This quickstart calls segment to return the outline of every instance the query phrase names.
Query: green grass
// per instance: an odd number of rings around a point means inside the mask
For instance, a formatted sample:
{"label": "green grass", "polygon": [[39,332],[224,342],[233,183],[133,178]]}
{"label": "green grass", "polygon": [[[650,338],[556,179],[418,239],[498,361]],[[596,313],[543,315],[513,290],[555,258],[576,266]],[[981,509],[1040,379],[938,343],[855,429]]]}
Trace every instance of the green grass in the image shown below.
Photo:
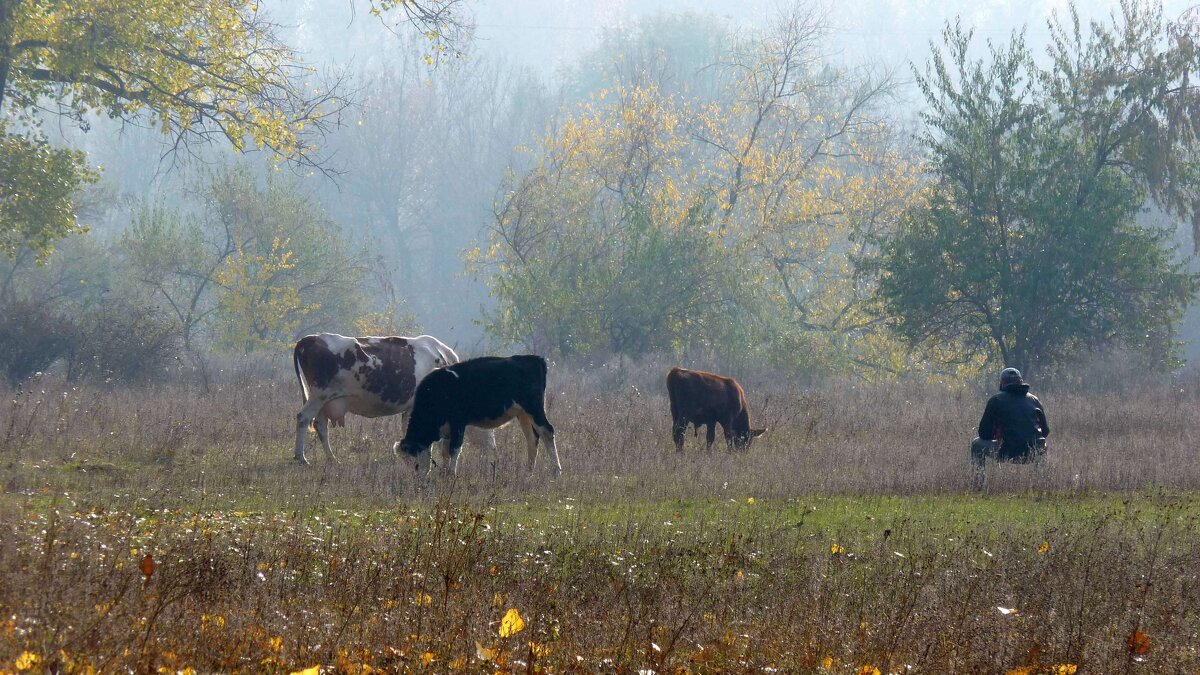
{"label": "green grass", "polygon": [[[402,429],[394,420],[354,421],[333,436],[342,463],[331,465],[318,450],[309,469],[290,462],[295,391],[269,380],[204,395],[185,389],[30,391],[0,403],[0,670],[11,670],[24,653],[69,672],[287,671],[319,664],[332,671],[583,672],[854,672],[866,665],[888,672],[986,672],[1074,665],[1082,672],[1190,672],[1200,668],[1200,470],[1190,438],[1200,423],[1200,405],[1169,390],[1130,396],[1045,396],[1058,436],[1046,467],[992,467],[987,491],[972,492],[964,442],[978,412],[963,391],[878,387],[776,399],[763,420],[773,432],[746,454],[672,449],[660,395],[599,391],[558,381],[549,415],[557,428],[566,474],[552,481],[544,464],[532,478],[523,475],[519,434],[502,429],[497,456],[466,447],[458,482],[422,484],[387,449]],[[500,636],[500,620],[516,609],[527,625],[518,635]],[[1139,632],[1151,642],[1145,654],[1128,648],[1126,640]],[[157,564],[149,580],[138,569],[147,552]],[[897,438],[924,438],[925,447],[895,443]]]}

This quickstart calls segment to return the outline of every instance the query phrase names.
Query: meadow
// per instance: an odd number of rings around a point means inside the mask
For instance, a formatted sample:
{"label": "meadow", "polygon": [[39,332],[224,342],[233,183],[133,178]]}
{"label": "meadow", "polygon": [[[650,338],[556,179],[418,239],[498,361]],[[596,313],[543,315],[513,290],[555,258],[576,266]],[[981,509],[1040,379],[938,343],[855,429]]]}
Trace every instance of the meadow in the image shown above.
{"label": "meadow", "polygon": [[556,427],[565,475],[554,481],[546,463],[526,477],[519,431],[501,429],[497,454],[465,446],[458,479],[423,483],[389,449],[404,431],[398,420],[351,419],[330,435],[340,463],[329,463],[311,435],[308,469],[291,463],[297,384],[283,376],[228,375],[208,393],[179,383],[135,388],[72,385],[47,377],[4,395],[0,411],[0,671],[55,672],[338,672],[654,672],[975,673],[1196,672],[1200,667],[1200,463],[1191,436],[1200,421],[1197,377],[1107,391],[1041,391],[1054,430],[1045,466],[992,466],[985,491],[971,491],[967,449],[987,391],[934,385],[849,383],[819,387],[748,388],[756,423],[771,430],[746,453],[703,450],[703,437],[689,435],[683,455],[674,453],[660,371],[603,375],[555,369],[551,374],[548,415]]}

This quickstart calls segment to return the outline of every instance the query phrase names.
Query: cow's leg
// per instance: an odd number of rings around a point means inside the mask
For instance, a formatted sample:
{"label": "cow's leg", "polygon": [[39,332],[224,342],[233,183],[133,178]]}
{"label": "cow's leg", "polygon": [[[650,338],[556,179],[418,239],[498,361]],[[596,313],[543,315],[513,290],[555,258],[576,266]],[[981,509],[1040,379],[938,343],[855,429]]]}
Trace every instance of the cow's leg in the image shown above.
{"label": "cow's leg", "polygon": [[415,457],[415,468],[417,479],[427,479],[430,472],[432,461],[431,463],[432,444],[423,448]]}
{"label": "cow's leg", "polygon": [[[533,423],[535,432],[539,438],[543,439],[550,452],[551,459],[553,460],[555,477],[561,475],[562,469],[555,439],[555,432],[553,427],[546,417],[541,405],[529,413]],[[536,444],[531,453],[529,467],[532,472],[536,456]]]}
{"label": "cow's leg", "polygon": [[710,421],[705,424],[706,428],[706,451],[711,453],[715,438],[715,429],[716,425],[715,421]]}
{"label": "cow's leg", "polygon": [[539,439],[537,433],[534,429],[534,422],[528,414],[522,413],[517,415],[518,422],[526,439],[527,447],[527,469],[529,473],[533,472],[536,462],[538,449],[537,448]]}
{"label": "cow's leg", "polygon": [[295,459],[302,464],[308,464],[305,454],[304,445],[310,427],[326,401],[319,399],[310,399],[302,408],[297,417],[295,455]]}
{"label": "cow's leg", "polygon": [[455,477],[457,473],[458,460],[464,440],[465,427],[456,427],[451,429],[449,438],[445,442],[445,448],[448,459],[448,473],[450,477]]}
{"label": "cow's leg", "polygon": [[494,431],[477,427],[468,427],[465,432],[466,437],[469,439],[473,446],[486,449],[486,456],[491,464],[492,478],[494,481],[496,475],[498,459],[497,445]]}
{"label": "cow's leg", "polygon": [[677,453],[682,453],[683,449],[685,433],[688,423],[687,418],[680,416],[673,419],[672,438],[676,447]]}
{"label": "cow's leg", "polygon": [[319,438],[322,443],[328,459],[333,463],[337,463],[338,461],[333,452],[328,437],[328,433],[329,421],[324,415],[318,414],[314,422],[314,427]]}

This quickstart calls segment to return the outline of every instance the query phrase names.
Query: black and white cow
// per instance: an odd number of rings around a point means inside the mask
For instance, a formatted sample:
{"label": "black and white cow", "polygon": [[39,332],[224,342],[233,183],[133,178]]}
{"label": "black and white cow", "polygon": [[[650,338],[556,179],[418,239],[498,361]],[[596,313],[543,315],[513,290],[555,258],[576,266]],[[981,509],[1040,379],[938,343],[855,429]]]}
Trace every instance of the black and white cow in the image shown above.
{"label": "black and white cow", "polygon": [[526,438],[528,453],[528,470],[532,472],[536,462],[538,441],[544,439],[553,459],[555,475],[562,473],[552,425],[545,417],[544,403],[548,366],[544,358],[534,355],[518,355],[510,357],[483,357],[471,359],[432,372],[419,384],[404,438],[397,446],[404,454],[415,459],[417,474],[424,477],[430,471],[430,446],[440,439],[446,439],[450,463],[448,468],[451,475],[456,474],[458,457],[467,425],[493,430],[515,418],[521,426]]}
{"label": "black and white cow", "polygon": [[[305,404],[297,416],[295,460],[307,465],[304,446],[310,424],[315,429],[330,460],[336,461],[328,439],[328,425],[344,426],[347,412],[371,418],[407,412],[411,409],[418,383],[436,369],[459,362],[453,349],[432,336],[404,337],[349,337],[327,332],[301,338],[294,347],[294,364]],[[495,449],[494,435],[489,431],[472,440]]]}

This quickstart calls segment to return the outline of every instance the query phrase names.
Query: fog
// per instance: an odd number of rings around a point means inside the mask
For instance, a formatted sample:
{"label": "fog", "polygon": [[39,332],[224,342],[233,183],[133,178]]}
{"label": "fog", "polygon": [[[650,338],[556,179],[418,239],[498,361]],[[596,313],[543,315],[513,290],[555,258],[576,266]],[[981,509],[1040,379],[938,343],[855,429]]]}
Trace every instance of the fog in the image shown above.
{"label": "fog", "polygon": [[[483,280],[466,267],[463,256],[473,247],[483,245],[509,170],[519,170],[532,160],[521,149],[554,125],[589,89],[580,83],[601,67],[594,60],[605,39],[656,17],[689,14],[738,36],[764,30],[787,6],[779,1],[673,0],[664,2],[535,0],[510,2],[480,0],[464,4],[476,29],[459,56],[443,56],[435,67],[425,64],[430,45],[404,23],[382,22],[368,12],[366,3],[332,0],[264,0],[262,10],[283,26],[282,34],[318,72],[345,74],[350,107],[326,142],[330,175],[282,168],[337,223],[349,249],[371,263],[377,290],[402,303],[417,329],[437,335],[467,351],[479,351],[492,340],[484,331],[483,316],[496,305]],[[870,0],[817,6],[828,21],[820,59],[834,68],[891,73],[896,82],[890,113],[897,128],[916,126],[921,98],[912,83],[911,67],[923,71],[932,41],[937,42],[945,23],[956,18],[984,39],[1002,41],[1023,28],[1036,55],[1050,39],[1045,21],[1068,6],[1064,1]],[[84,211],[95,236],[113,239],[149,204],[186,209],[198,178],[215,166],[242,162],[263,177],[280,171],[261,155],[239,156],[219,143],[203,148],[195,157],[169,153],[158,132],[97,119],[87,134],[59,125],[61,136],[89,151],[93,165],[103,168],[100,203]],[[1090,2],[1081,7],[1084,19],[1103,18],[1120,8],[1116,2]],[[1163,15],[1174,19],[1189,7],[1183,0],[1167,0]],[[301,328],[353,332],[352,326],[307,325]]]}

